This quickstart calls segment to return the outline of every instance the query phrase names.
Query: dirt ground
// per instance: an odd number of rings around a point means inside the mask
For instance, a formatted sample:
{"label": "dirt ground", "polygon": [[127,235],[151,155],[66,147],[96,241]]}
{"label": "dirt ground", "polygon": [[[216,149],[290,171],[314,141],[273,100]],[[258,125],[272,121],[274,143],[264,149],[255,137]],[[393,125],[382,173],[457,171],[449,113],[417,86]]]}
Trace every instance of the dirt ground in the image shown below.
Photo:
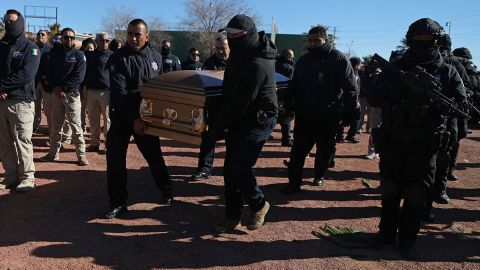
{"label": "dirt ground", "polygon": [[[404,261],[399,255],[396,247],[392,246],[379,250],[342,248],[327,240],[314,237],[310,231],[325,224],[354,227],[370,232],[376,232],[380,214],[378,160],[362,159],[366,151],[367,134],[358,135],[362,142],[356,145],[348,143],[338,145],[336,167],[328,173],[325,187],[312,186],[313,158],[306,159],[304,192],[293,196],[282,195],[279,190],[287,181],[283,159],[288,159],[290,148],[280,147],[280,131],[276,129],[274,135],[275,139],[267,143],[255,168],[255,173],[272,207],[267,217],[265,227],[251,233],[243,227],[233,233],[216,235],[211,228],[223,215],[222,180],[221,171],[225,148],[220,144],[215,165],[214,177],[210,180],[192,183],[187,181],[196,168],[198,148],[168,140],[162,140],[162,149],[173,180],[176,203],[170,207],[159,204],[160,195],[154,184],[145,161],[134,144],[130,146],[128,154],[129,192],[129,213],[125,218],[113,220],[100,219],[102,212],[108,208],[105,155],[88,152],[89,166],[77,167],[74,149],[68,149],[61,153],[61,161],[53,163],[36,163],[37,188],[34,192],[22,194],[0,190],[0,269],[235,269],[480,269],[480,177],[480,131],[476,130],[462,141],[458,172],[460,182],[449,182],[448,192],[452,201],[447,205],[435,205],[436,224],[423,225],[417,242],[420,258],[417,262]],[[46,136],[34,136],[36,160],[47,153]],[[363,179],[371,180],[373,188],[368,188],[361,184]]]}

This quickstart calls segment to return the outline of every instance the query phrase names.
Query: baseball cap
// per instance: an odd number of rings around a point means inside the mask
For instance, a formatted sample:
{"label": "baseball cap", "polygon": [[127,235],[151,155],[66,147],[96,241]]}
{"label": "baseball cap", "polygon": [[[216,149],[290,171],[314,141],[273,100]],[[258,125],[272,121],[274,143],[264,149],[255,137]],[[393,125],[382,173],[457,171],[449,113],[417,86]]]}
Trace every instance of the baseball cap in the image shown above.
{"label": "baseball cap", "polygon": [[227,26],[219,30],[219,32],[221,32],[225,31],[229,33],[235,34],[240,32],[245,31],[251,32],[252,30],[256,30],[256,28],[255,24],[251,18],[243,14],[239,14],[235,16],[228,22]]}

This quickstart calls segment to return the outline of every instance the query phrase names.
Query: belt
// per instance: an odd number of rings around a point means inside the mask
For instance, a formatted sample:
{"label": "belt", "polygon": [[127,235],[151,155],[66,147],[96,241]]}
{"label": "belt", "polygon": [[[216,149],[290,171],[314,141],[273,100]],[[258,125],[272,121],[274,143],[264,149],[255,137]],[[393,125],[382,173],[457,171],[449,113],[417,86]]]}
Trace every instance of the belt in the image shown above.
{"label": "belt", "polygon": [[85,89],[89,90],[98,91],[107,91],[110,89],[108,88],[99,89],[89,88],[88,87]]}

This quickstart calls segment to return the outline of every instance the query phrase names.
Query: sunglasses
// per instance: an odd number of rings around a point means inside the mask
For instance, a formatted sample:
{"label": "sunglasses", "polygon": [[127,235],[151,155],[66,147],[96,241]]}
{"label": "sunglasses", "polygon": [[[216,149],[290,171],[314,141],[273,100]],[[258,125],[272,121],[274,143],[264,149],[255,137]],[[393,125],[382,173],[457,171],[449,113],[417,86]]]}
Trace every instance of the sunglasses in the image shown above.
{"label": "sunglasses", "polygon": [[99,41],[106,43],[109,43],[111,41],[108,39],[100,39]]}
{"label": "sunglasses", "polygon": [[201,56],[198,54],[192,54],[192,56]]}
{"label": "sunglasses", "polygon": [[75,40],[75,36],[70,36],[66,35],[61,37],[64,39],[66,39]]}

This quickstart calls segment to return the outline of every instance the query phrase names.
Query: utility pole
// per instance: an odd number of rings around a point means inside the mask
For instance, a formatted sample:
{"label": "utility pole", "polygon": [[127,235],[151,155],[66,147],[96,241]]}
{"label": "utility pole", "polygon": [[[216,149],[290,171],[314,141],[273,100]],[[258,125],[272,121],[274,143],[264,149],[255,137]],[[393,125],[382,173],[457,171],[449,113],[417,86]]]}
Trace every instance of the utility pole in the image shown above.
{"label": "utility pole", "polygon": [[349,47],[348,52],[348,56],[350,59],[351,55],[351,48],[354,42],[355,41],[351,41]]}
{"label": "utility pole", "polygon": [[450,35],[451,26],[451,22],[446,22],[446,26],[448,27],[448,34]]}

